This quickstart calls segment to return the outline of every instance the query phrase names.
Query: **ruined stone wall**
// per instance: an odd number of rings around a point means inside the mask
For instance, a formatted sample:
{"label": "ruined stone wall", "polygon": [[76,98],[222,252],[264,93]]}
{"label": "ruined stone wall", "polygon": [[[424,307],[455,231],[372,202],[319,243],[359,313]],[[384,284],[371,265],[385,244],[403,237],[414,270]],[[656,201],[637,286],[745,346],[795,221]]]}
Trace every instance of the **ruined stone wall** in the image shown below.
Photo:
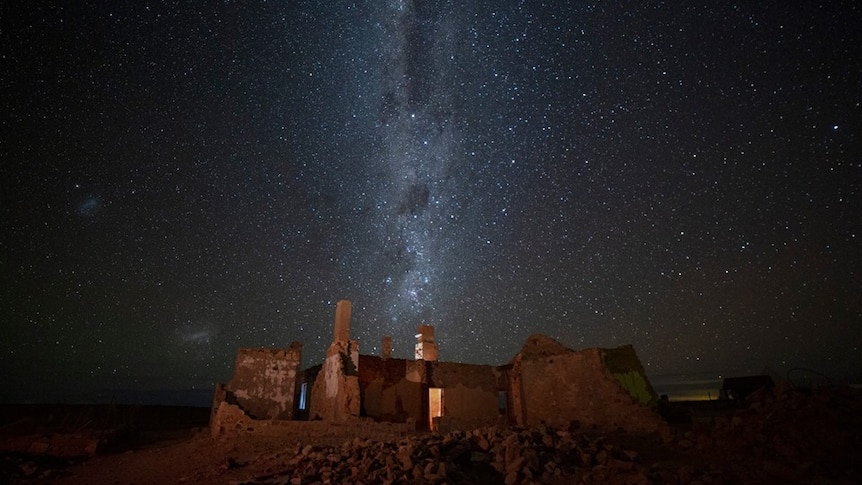
{"label": "ruined stone wall", "polygon": [[339,422],[327,421],[288,421],[272,420],[264,421],[252,420],[237,406],[222,401],[218,407],[214,409],[211,424],[211,434],[213,438],[229,439],[238,435],[274,436],[279,437],[294,437],[296,441],[306,440],[308,436],[314,436],[319,438],[338,437],[336,441],[340,443],[346,438],[361,438],[390,439],[394,436],[404,436],[416,430],[412,423],[377,423],[367,419],[359,419]]}
{"label": "ruined stone wall", "polygon": [[494,424],[499,420],[498,389],[499,374],[494,366],[465,364],[448,362],[428,362],[425,367],[427,373],[426,378],[428,387],[443,388],[444,421],[449,422],[451,427],[460,427],[460,423],[468,423],[472,426]]}
{"label": "ruined stone wall", "polygon": [[407,421],[418,422],[423,416],[423,373],[424,362],[401,359],[385,359],[375,356],[360,355],[359,382],[363,405],[361,414],[379,421],[398,422],[402,423]]}
{"label": "ruined stone wall", "polygon": [[[397,385],[401,382],[406,380],[407,370],[407,359],[385,359],[371,355],[359,355],[359,386],[362,399],[361,415],[370,417],[378,421],[403,422],[409,415],[408,411],[404,409],[403,403],[399,406],[395,405],[400,395],[397,391],[394,400],[390,397],[383,401],[383,391]],[[416,386],[411,390],[409,385],[404,388],[396,388],[406,394],[417,394],[421,390]]]}
{"label": "ruined stone wall", "polygon": [[500,379],[495,367],[444,362],[434,362],[397,359],[384,359],[374,356],[360,356],[359,379],[363,403],[362,414],[380,421],[403,422],[407,420],[415,421],[420,428],[426,428],[428,421],[428,388],[443,388],[444,421],[448,427],[468,426],[472,427],[496,423],[499,418],[497,393]]}
{"label": "ruined stone wall", "polygon": [[359,357],[358,344],[354,341],[347,342],[334,342],[329,348],[323,365],[314,382],[310,398],[309,418],[314,419],[321,419],[329,421],[342,421],[359,417],[360,413],[360,390],[358,376]]}
{"label": "ruined stone wall", "polygon": [[286,420],[293,419],[295,412],[295,395],[301,361],[301,344],[294,341],[288,349],[255,348],[242,348],[238,350],[233,377],[229,383],[217,388],[213,406],[215,410],[220,401],[226,400],[237,405],[253,418],[260,419],[275,419]]}
{"label": "ruined stone wall", "polygon": [[528,356],[518,355],[513,371],[519,375],[522,407],[520,412],[525,425],[535,426],[543,423],[556,426],[567,426],[575,420],[585,426],[594,426],[601,429],[613,430],[621,427],[629,431],[650,432],[663,431],[665,426],[659,415],[630,394],[609,369],[603,359],[603,349],[592,348],[576,352],[572,351],[557,354]]}
{"label": "ruined stone wall", "polygon": [[625,345],[614,349],[601,349],[603,361],[608,370],[623,388],[627,390],[632,397],[643,404],[653,408],[657,407],[659,398],[652,386],[632,345]]}

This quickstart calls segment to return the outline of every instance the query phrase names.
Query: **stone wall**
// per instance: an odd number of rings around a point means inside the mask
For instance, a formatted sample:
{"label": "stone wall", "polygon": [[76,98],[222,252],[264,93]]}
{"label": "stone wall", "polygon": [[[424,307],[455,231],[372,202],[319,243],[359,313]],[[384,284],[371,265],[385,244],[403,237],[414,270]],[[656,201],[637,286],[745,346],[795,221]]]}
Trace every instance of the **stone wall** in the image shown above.
{"label": "stone wall", "polygon": [[270,419],[289,420],[294,418],[298,375],[300,371],[302,344],[294,342],[286,349],[254,348],[242,348],[238,350],[233,376],[230,382],[216,389],[213,406],[213,411],[217,410],[220,402],[225,401],[236,405],[251,417],[257,419]]}
{"label": "stone wall", "polygon": [[659,398],[646,375],[643,367],[632,345],[625,345],[614,349],[601,349],[603,361],[607,369],[626,391],[639,402],[653,408],[658,406]]}
{"label": "stone wall", "polygon": [[359,381],[362,399],[362,415],[381,421],[404,422],[408,419],[414,421],[420,429],[426,429],[429,425],[428,396],[429,388],[442,388],[444,417],[441,421],[447,428],[463,426],[478,426],[497,423],[499,417],[498,402],[498,373],[493,366],[397,359],[384,359],[374,356],[360,356]]}
{"label": "stone wall", "polygon": [[358,376],[359,358],[358,343],[354,341],[344,342],[334,342],[329,348],[323,365],[314,382],[310,398],[309,418],[314,419],[320,419],[330,421],[342,421],[360,416],[360,390]]}
{"label": "stone wall", "polygon": [[426,379],[429,387],[443,389],[444,422],[448,422],[451,429],[470,423],[471,427],[496,424],[499,417],[498,386],[499,374],[494,366],[465,364],[448,362],[429,362],[426,366]]}
{"label": "stone wall", "polygon": [[[518,408],[514,410],[519,424],[529,426],[546,424],[554,426],[568,426],[573,422],[606,430],[624,429],[637,432],[665,432],[666,425],[655,411],[633,396],[607,366],[604,359],[607,350],[595,348],[578,351],[564,348],[546,336],[530,336],[522,352],[516,356],[512,370],[513,380],[520,387],[516,391],[520,396]],[[637,360],[631,349],[628,356]],[[621,374],[632,376],[627,370]]]}
{"label": "stone wall", "polygon": [[[250,420],[281,420],[304,419],[349,423],[365,416],[376,422],[410,423],[418,429],[457,429],[498,424],[529,426],[549,425],[567,427],[573,422],[601,429],[625,428],[630,431],[662,431],[663,422],[654,409],[658,399],[633,348],[571,350],[545,335],[531,335],[519,353],[507,365],[493,366],[422,360],[393,359],[359,354],[358,342],[349,338],[350,304],[342,300],[337,311],[335,337],[322,364],[300,373],[301,344],[294,342],[289,349],[239,349],[234,376],[228,384],[217,388],[213,402],[212,429],[230,427],[238,409]],[[305,384],[307,412],[297,410],[298,384]],[[434,340],[427,330],[424,343]]]}
{"label": "stone wall", "polygon": [[403,359],[385,359],[376,356],[360,355],[359,382],[362,399],[361,415],[385,422],[405,422],[409,419],[417,423],[422,418],[422,374],[423,362]]}
{"label": "stone wall", "polygon": [[284,421],[274,420],[262,421],[250,419],[238,406],[223,402],[214,411],[211,426],[211,433],[214,438],[228,438],[239,435],[246,434],[261,436],[280,436],[284,437],[292,435],[302,439],[312,436],[319,438],[333,437],[339,441],[346,438],[381,439],[390,439],[394,436],[405,436],[416,429],[412,421],[405,423],[378,423],[368,419],[351,419],[337,422],[327,421]]}

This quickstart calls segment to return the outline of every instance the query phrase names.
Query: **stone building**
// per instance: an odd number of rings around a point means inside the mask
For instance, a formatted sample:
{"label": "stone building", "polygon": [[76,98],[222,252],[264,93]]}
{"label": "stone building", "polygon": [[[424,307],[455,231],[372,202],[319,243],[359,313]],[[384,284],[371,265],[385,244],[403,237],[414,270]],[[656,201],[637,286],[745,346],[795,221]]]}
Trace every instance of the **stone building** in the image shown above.
{"label": "stone building", "polygon": [[498,424],[529,426],[541,425],[568,426],[574,423],[601,429],[649,432],[660,431],[664,423],[655,411],[658,400],[632,347],[572,350],[543,335],[530,336],[522,348],[508,363],[501,365],[480,365],[440,361],[433,325],[421,325],[416,333],[415,359],[391,358],[392,338],[383,336],[381,356],[359,354],[358,342],[350,339],[351,302],[344,300],[337,303],[334,336],[323,363],[299,372],[301,345],[295,342],[287,349],[239,349],[234,376],[228,384],[218,386],[213,405],[212,429],[223,427],[228,415],[263,420],[319,420],[333,422],[372,420],[376,422],[403,423],[410,429],[463,429]]}

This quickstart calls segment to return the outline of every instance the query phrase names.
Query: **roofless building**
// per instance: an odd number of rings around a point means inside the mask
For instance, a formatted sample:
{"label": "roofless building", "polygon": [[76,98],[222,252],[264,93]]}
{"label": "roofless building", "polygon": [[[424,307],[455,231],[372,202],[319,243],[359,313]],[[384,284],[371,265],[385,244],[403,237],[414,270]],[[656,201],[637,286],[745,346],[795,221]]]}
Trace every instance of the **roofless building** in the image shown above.
{"label": "roofless building", "polygon": [[367,423],[401,423],[406,430],[466,429],[497,424],[524,426],[548,425],[569,426],[574,422],[600,429],[652,432],[660,430],[664,423],[655,411],[658,399],[632,346],[628,345],[612,349],[593,348],[575,351],[546,336],[531,335],[517,354],[506,363],[499,365],[482,365],[441,361],[433,325],[420,325],[416,334],[415,358],[411,360],[391,357],[392,337],[383,337],[381,355],[362,355],[357,340],[350,340],[351,301],[343,300],[336,304],[334,334],[323,363],[300,371],[302,343],[294,342],[286,349],[242,348],[238,350],[233,378],[226,384],[218,384],[214,398],[211,425],[213,434],[217,435],[241,428],[240,422],[313,420],[328,423],[362,422]]}

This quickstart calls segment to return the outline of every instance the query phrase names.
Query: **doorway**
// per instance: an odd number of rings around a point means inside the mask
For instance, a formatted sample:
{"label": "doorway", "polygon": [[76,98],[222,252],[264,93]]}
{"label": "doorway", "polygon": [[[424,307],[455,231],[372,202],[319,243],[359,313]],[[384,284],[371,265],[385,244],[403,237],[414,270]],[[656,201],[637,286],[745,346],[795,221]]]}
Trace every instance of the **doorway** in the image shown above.
{"label": "doorway", "polygon": [[434,418],[443,416],[443,388],[429,388],[428,393],[428,404],[429,430],[435,431]]}

